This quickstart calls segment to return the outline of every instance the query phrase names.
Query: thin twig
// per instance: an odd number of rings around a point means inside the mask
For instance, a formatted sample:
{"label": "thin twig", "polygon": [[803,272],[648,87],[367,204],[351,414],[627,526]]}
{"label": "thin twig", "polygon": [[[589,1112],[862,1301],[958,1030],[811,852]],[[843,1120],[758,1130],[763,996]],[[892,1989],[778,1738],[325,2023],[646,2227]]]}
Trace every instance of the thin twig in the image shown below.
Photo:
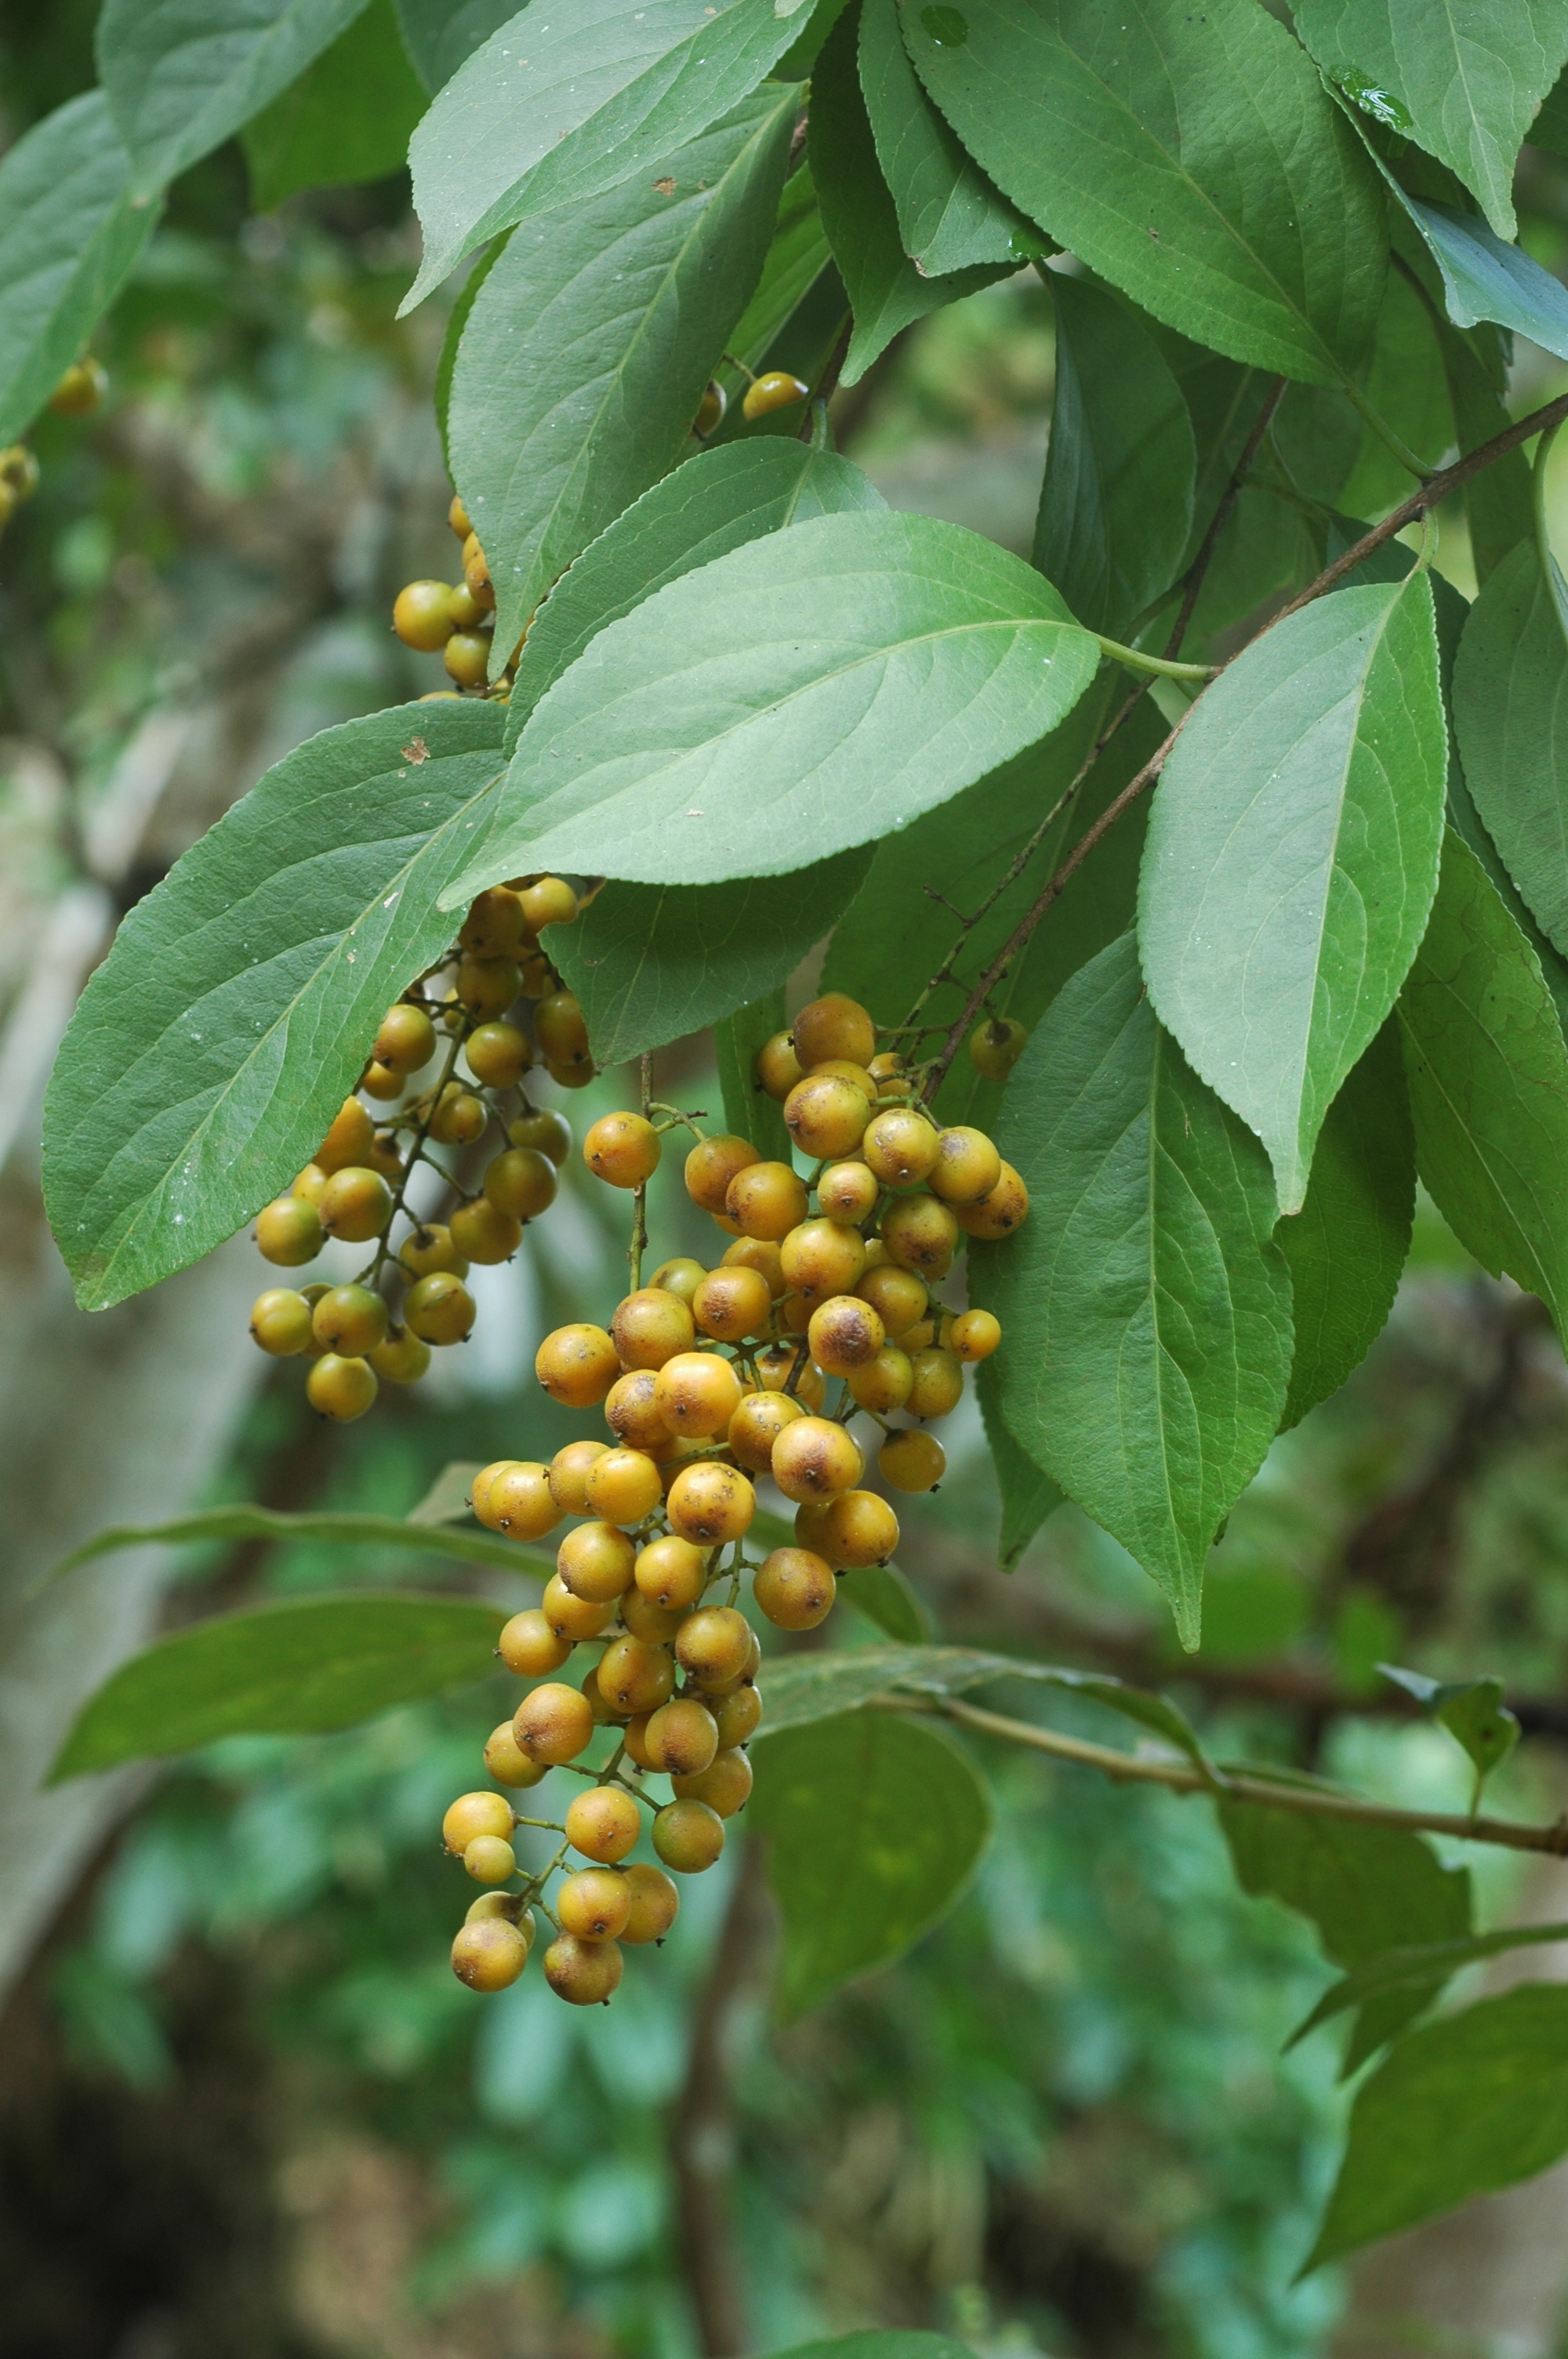
{"label": "thin twig", "polygon": [[[1218,1799],[1419,1832],[1435,1833],[1522,1851],[1568,1856],[1568,1817],[1548,1826],[1457,1813],[1413,1811],[1378,1804],[1325,1788],[1227,1772]],[[1214,1786],[1192,1764],[1146,1754],[1129,1755],[953,1699],[898,1698],[882,1698],[881,1708],[935,1713],[1000,1739],[1100,1772],[1119,1781],[1154,1784],[1177,1792],[1216,1793]]]}
{"label": "thin twig", "polygon": [[[1429,478],[1411,497],[1326,568],[1255,632],[1248,648],[1283,620],[1335,588],[1373,552],[1477,473],[1538,433],[1552,429],[1568,419],[1568,395],[1564,395],[1521,419],[1447,469]],[[1151,758],[1076,843],[973,989],[966,1006],[951,1027],[928,1077],[925,1093],[928,1102],[935,1097],[972,1021],[1046,912],[1109,828],[1158,777],[1195,702]]]}

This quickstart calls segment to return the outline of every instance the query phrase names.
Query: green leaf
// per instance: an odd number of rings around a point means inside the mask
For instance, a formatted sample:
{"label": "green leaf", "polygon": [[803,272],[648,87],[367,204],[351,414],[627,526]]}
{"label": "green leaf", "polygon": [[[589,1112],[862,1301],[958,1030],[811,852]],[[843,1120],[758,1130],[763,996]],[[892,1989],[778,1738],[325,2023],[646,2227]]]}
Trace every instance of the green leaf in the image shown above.
{"label": "green leaf", "polygon": [[501,710],[480,701],[407,704],[326,731],[279,762],[124,919],[109,956],[88,983],[56,1062],[45,1107],[44,1177],[50,1222],[84,1308],[105,1308],[198,1259],[231,1234],[308,1162],[359,1071],[385,1008],[451,938],[434,899],[470,845],[499,758]]}
{"label": "green leaf", "polygon": [[1414,1144],[1397,1029],[1387,1024],[1345,1082],[1324,1123],[1302,1212],[1281,1222],[1275,1234],[1292,1275],[1295,1346],[1282,1424],[1288,1428],[1340,1388],[1387,1321],[1409,1250],[1414,1211]]}
{"label": "green leaf", "polygon": [[207,0],[105,0],[95,34],[100,79],[132,165],[134,193],[148,198],[238,130],[293,82],[341,35],[366,5],[366,0],[225,0],[221,7]]}
{"label": "green leaf", "polygon": [[92,92],[69,102],[27,131],[0,160],[0,446],[15,440],[29,426],[129,276],[157,219],[157,206],[130,197],[128,162],[102,92]]}
{"label": "green leaf", "polygon": [[[1530,471],[1522,451],[1515,450],[1476,473],[1464,487],[1465,512],[1477,581],[1482,583],[1518,541],[1531,534],[1533,520]],[[1477,346],[1485,337],[1495,345],[1512,341],[1490,327],[1465,332],[1444,320],[1439,339],[1460,452],[1469,453],[1505,429],[1511,420]]]}
{"label": "green leaf", "polygon": [[1399,2042],[1358,2091],[1352,2112],[1347,2149],[1320,2234],[1303,2274],[1383,2236],[1448,2212],[1473,2196],[1511,2185],[1546,2169],[1568,2148],[1568,1987],[1523,1986],[1417,2028]]}
{"label": "green leaf", "polygon": [[1543,100],[1540,110],[1526,136],[1530,143],[1559,156],[1568,155],[1568,72],[1560,76]]}
{"label": "green leaf", "polygon": [[[1370,410],[1397,432],[1407,447],[1435,471],[1454,444],[1456,432],[1451,398],[1439,354],[1440,329],[1426,302],[1400,272],[1391,270],[1384,289],[1375,347],[1362,386]],[[1342,511],[1357,518],[1379,516],[1408,495],[1412,478],[1368,426],[1352,471],[1335,495]]]}
{"label": "green leaf", "polygon": [[782,984],[816,943],[821,941],[858,892],[871,860],[870,850],[860,847],[786,875],[709,886],[669,886],[610,882],[589,905],[569,932],[562,929],[554,956],[583,1006],[596,1063],[614,1064],[694,1033]]}
{"label": "green leaf", "polygon": [[[889,1639],[900,1645],[917,1646],[929,1642],[933,1634],[932,1619],[922,1599],[894,1564],[856,1569],[838,1577],[838,1594]],[[784,1545],[793,1541],[793,1530],[789,1528]]]}
{"label": "green leaf", "polygon": [[1519,1925],[1450,1941],[1402,1946],[1379,1952],[1332,1986],[1292,2033],[1287,2047],[1294,2046],[1313,2030],[1339,2013],[1391,1992],[1418,1987],[1426,1993],[1440,1986],[1458,1970],[1515,1948],[1568,1940],[1568,1923]]}
{"label": "green leaf", "polygon": [[518,14],[509,0],[395,0],[397,19],[406,48],[426,90],[433,94],[449,82],[470,55]]}
{"label": "green leaf", "polygon": [[1019,1658],[948,1646],[889,1645],[799,1655],[767,1664],[767,1731],[803,1726],[900,1695],[947,1696],[1001,1679],[1015,1679],[1086,1697],[1153,1734],[1211,1780],[1217,1776],[1194,1730],[1180,1711],[1164,1697],[1129,1686],[1113,1677],[1079,1671]]}
{"label": "green leaf", "polygon": [[1293,15],[1296,32],[1318,64],[1375,120],[1410,136],[1453,170],[1476,196],[1498,236],[1515,235],[1511,185],[1515,161],[1532,118],[1568,59],[1568,8],[1563,0],[1448,0],[1448,5],[1412,13],[1394,0],[1296,0]]}
{"label": "green leaf", "polygon": [[647,882],[703,883],[785,871],[904,825],[1054,728],[1089,685],[1098,663],[1098,643],[1074,623],[1051,586],[1018,558],[959,527],[892,512],[826,516],[751,543],[672,582],[601,633],[536,707],[517,745],[491,836],[452,901],[524,869],[609,874]]}
{"label": "green leaf", "polygon": [[1539,963],[1467,845],[1451,828],[1445,835],[1439,890],[1425,940],[1400,998],[1399,1012],[1421,1177],[1458,1240],[1495,1276],[1506,1272],[1548,1304],[1561,1334],[1568,1330],[1568,1049]]}
{"label": "green leaf", "polygon": [[[156,1525],[112,1527],[99,1531],[55,1564],[44,1579],[47,1583],[101,1556],[150,1545],[232,1544],[246,1540],[317,1542],[335,1546],[372,1546],[455,1560],[545,1580],[552,1569],[550,1560],[488,1531],[456,1530],[423,1513],[427,1501],[409,1518],[335,1512],[288,1513],[238,1504],[200,1510]],[[465,1484],[476,1469],[463,1467]]]}
{"label": "green leaf", "polygon": [[501,1610],[475,1600],[362,1594],[277,1603],[207,1621],[166,1638],[124,1663],[84,1705],[50,1773],[50,1783],[149,1756],[168,1757],[233,1734],[309,1734],[351,1726],[395,1705],[478,1681],[493,1673]]}
{"label": "green leaf", "polygon": [[730,445],[700,452],[643,494],[589,546],[556,584],[537,612],[519,662],[507,711],[506,743],[511,748],[539,698],[581,654],[594,636],[668,582],[752,539],[816,516],[886,506],[861,470],[845,459],[791,439]]}
{"label": "green leaf", "polygon": [[894,201],[901,245],[924,275],[938,277],[986,263],[1021,265],[1044,249],[1047,241],[987,179],[932,103],[910,61],[898,20],[896,0],[862,0],[859,48],[860,81],[881,171]]}
{"label": "green leaf", "polygon": [[1541,931],[1519,895],[1475,809],[1458,762],[1451,766],[1448,805],[1449,822],[1477,859],[1490,884],[1536,958],[1564,1030],[1568,1038],[1568,962]]}
{"label": "green leaf", "polygon": [[[760,374],[771,346],[825,270],[832,266],[809,166],[803,161],[787,179],[780,200],[773,234],[760,279],[729,345],[730,354]],[[745,380],[733,366],[722,366],[718,373],[733,406],[728,423],[730,430],[744,421],[736,416]]]}
{"label": "green leaf", "polygon": [[[1412,1833],[1348,1820],[1221,1801],[1218,1812],[1238,1880],[1247,1892],[1278,1900],[1313,1922],[1326,1957],[1340,1967],[1356,1968],[1398,1944],[1441,1940],[1469,1933],[1471,1899],[1468,1870],[1444,1868],[1425,1841]],[[1347,2073],[1430,2004],[1442,1985],[1441,1978],[1395,1992],[1380,1993],[1363,2011],[1347,2050],[1344,2069]]]}
{"label": "green leaf", "polygon": [[425,92],[405,52],[391,0],[373,0],[293,86],[251,120],[242,134],[255,211],[267,212],[301,190],[378,179],[404,167],[410,136],[425,108]]}
{"label": "green leaf", "polygon": [[1562,709],[1568,691],[1568,587],[1553,557],[1542,557],[1533,538],[1520,543],[1492,574],[1470,610],[1454,675],[1454,723],[1472,799],[1517,887],[1539,924],[1560,950],[1568,950],[1568,717]]}
{"label": "green leaf", "polygon": [[[832,938],[822,988],[845,991],[867,1006],[881,1025],[901,1026],[956,940],[957,910],[973,913],[999,886],[1036,830],[1071,788],[1122,689],[1108,668],[1059,728],[994,773],[878,845],[864,887]],[[991,997],[996,1011],[1033,1028],[1064,981],[1132,923],[1146,807],[1141,800],[1091,853]],[[975,928],[966,950],[965,971],[980,972],[994,959],[1063,857],[1163,738],[1166,724],[1147,700],[1137,707],[1045,833],[1034,855]],[[936,1108],[945,1120],[992,1129],[1000,1115],[1004,1090],[982,1079],[966,1054],[960,1054],[940,1093]],[[925,1002],[921,1020],[946,1030],[964,1010],[968,988],[943,981]]]}
{"label": "green leaf", "polygon": [[416,305],[474,247],[504,228],[548,212],[595,205],[609,189],[648,172],[748,96],[791,42],[793,27],[765,0],[579,0],[571,9],[521,11],[472,54],[440,92],[410,145],[416,202],[424,233],[426,256],[403,310]]}
{"label": "green leaf", "polygon": [[820,1722],[808,1732],[761,1734],[752,1748],[756,1777],[748,1816],[768,1839],[768,1876],[784,1919],[778,2004],[784,2020],[798,2018],[845,1983],[894,1960],[952,1908],[973,1872],[990,1833],[988,1791],[968,1757],[943,1734],[887,1712],[852,1712]]}
{"label": "green leaf", "polygon": [[1491,1675],[1463,1681],[1439,1682],[1421,1673],[1387,1663],[1377,1666],[1382,1676],[1414,1697],[1446,1728],[1465,1753],[1476,1773],[1475,1793],[1477,1803],[1485,1778],[1509,1756],[1521,1735],[1519,1721],[1502,1703],[1504,1681]]}
{"label": "green leaf", "polygon": [[1044,1521],[1066,1496],[1051,1474],[1030,1457],[1005,1425],[1000,1411],[999,1375],[990,1361],[981,1365],[977,1390],[1000,1495],[1001,1516],[998,1544],[998,1560],[1003,1570],[1013,1570]]}
{"label": "green leaf", "polygon": [[927,89],[975,160],[1018,206],[1066,248],[1160,319],[1217,352],[1311,382],[1336,383],[1360,363],[1376,321],[1387,256],[1382,202],[1367,157],[1303,51],[1254,0],[1211,0],[1200,12],[1177,0],[1147,0],[1131,27],[1097,0],[964,0],[965,38],[945,41],[948,12],[900,0],[906,43]]}
{"label": "green leaf", "polygon": [[1287,618],[1253,644],[1205,694],[1166,765],[1151,813],[1141,886],[1140,943],[1154,1007],[1198,1072],[1261,1138],[1274,1165],[1281,1211],[1293,1213],[1303,1201],[1316,1136],[1339,1085],[1385,1021],[1421,940],[1436,886],[1448,752],[1431,592],[1424,572],[1398,583],[1339,589]]}
{"label": "green leaf", "polygon": [[473,1479],[482,1469],[480,1462],[448,1462],[416,1506],[409,1511],[407,1521],[419,1525],[438,1525],[466,1520],[471,1513],[470,1496]]}
{"label": "green leaf", "polygon": [[1011,1430],[1080,1506],[1124,1545],[1169,1595],[1184,1646],[1198,1643],[1204,1560],[1222,1521],[1263,1460],[1284,1405],[1292,1351],[1290,1282],[1283,1257],[1269,1238],[1275,1216],[1266,1162],[1255,1141],[1196,1076],[1155,1019],[1142,989],[1130,934],[1099,954],[1060,991],[1011,1079],[999,1142],[1032,1192],[1032,1218],[1002,1245],[970,1251],[971,1295],[1000,1316],[1009,1346],[999,1369],[1002,1414]]}
{"label": "green leaf", "polygon": [[755,1077],[755,1060],[765,1041],[787,1027],[788,1018],[783,984],[715,1025],[714,1035],[726,1122],[731,1134],[752,1140],[765,1158],[791,1164],[794,1145],[784,1123],[782,1106],[763,1091]]}
{"label": "green leaf", "polygon": [[856,66],[858,11],[841,16],[825,44],[819,73],[813,79],[811,109],[813,168],[823,223],[853,310],[854,330],[841,373],[844,385],[854,385],[902,330],[925,315],[1017,269],[1011,258],[935,277],[923,272],[903,252],[895,204],[881,168]]}
{"label": "green leaf", "polygon": [[1441,271],[1448,318],[1464,329],[1488,321],[1526,336],[1560,358],[1568,358],[1568,289],[1517,245],[1504,244],[1483,222],[1444,206],[1418,201],[1401,190],[1397,192]]}
{"label": "green leaf", "polygon": [[448,442],[458,489],[485,549],[496,596],[496,647],[513,648],[548,587],[595,538],[682,456],[706,383],[761,271],[787,159],[796,94],[770,87],[646,179],[514,232],[477,292],[456,353],[448,413]]}
{"label": "green leaf", "polygon": [[1152,335],[1117,299],[1089,283],[1051,274],[1056,320],[1056,373],[1051,431],[1033,550],[1034,560],[1085,625],[1119,639],[1177,577],[1193,523],[1196,451],[1185,400]]}

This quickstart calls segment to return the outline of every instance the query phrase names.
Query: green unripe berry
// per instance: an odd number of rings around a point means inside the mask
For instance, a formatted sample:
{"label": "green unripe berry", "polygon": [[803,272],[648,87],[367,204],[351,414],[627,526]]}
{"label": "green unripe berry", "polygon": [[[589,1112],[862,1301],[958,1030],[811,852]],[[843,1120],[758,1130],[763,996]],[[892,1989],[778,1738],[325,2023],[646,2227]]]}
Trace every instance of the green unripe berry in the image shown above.
{"label": "green unripe berry", "polygon": [[724,1821],[708,1804],[692,1798],[676,1800],[656,1813],[653,1828],[653,1843],[665,1865],[678,1874],[702,1873],[713,1865],[724,1848]]}
{"label": "green unripe berry", "polygon": [[498,1212],[523,1222],[540,1216],[553,1201],[558,1186],[554,1163],[537,1149],[513,1147],[495,1158],[485,1169],[483,1183],[484,1195]]}
{"label": "green unripe berry", "polygon": [[276,1200],[258,1214],[254,1236],[262,1256],[276,1266],[297,1268],[315,1259],[323,1244],[323,1224],[317,1206],[303,1198],[292,1195]]}
{"label": "green unripe berry", "polygon": [[763,373],[753,379],[742,399],[742,413],[749,421],[806,399],[809,391],[806,385],[788,372],[775,370]]}
{"label": "green unripe berry", "polygon": [[386,1339],[389,1323],[387,1307],[384,1298],[361,1284],[348,1284],[330,1288],[315,1306],[311,1322],[316,1340],[330,1350],[350,1356],[365,1357]]}
{"label": "green unripe berry", "polygon": [[315,1362],[307,1379],[307,1395],[311,1406],[322,1415],[336,1421],[353,1421],[368,1410],[376,1397],[379,1384],[374,1372],[364,1358],[341,1356],[330,1351]]}
{"label": "green unripe berry", "polygon": [[544,1155],[558,1169],[570,1152],[573,1136],[570,1125],[563,1114],[553,1109],[531,1109],[509,1125],[508,1135],[513,1145],[520,1148],[535,1150]]}
{"label": "green unripe berry", "polygon": [[379,1377],[398,1384],[416,1383],[427,1373],[430,1363],[430,1348],[423,1340],[400,1325],[392,1328],[383,1342],[370,1350],[365,1355]]}
{"label": "green unripe berry", "polygon": [[499,1835],[479,1835],[465,1847],[462,1855],[465,1870],[475,1881],[489,1885],[497,1885],[506,1881],[516,1873],[516,1860],[511,1843]]}
{"label": "green unripe berry", "polygon": [[292,1356],[308,1350],[312,1339],[312,1310],[302,1294],[293,1289],[272,1288],[258,1297],[252,1310],[248,1331],[260,1348],[273,1356]]}
{"label": "green unripe berry", "polygon": [[470,1261],[483,1265],[494,1265],[510,1259],[522,1242],[522,1223],[498,1209],[485,1195],[454,1210],[449,1224],[454,1246]]}
{"label": "green unripe berry", "polygon": [[320,1224],[328,1234],[352,1243],[366,1242],[384,1234],[393,1215],[393,1192],[380,1173],[364,1166],[348,1166],[331,1174],[323,1189],[318,1210]]}
{"label": "green unripe berry", "polygon": [[481,1023],[466,1042],[464,1051],[471,1072],[484,1086],[501,1089],[514,1086],[532,1063],[532,1048],[526,1037],[515,1025],[497,1020]]}
{"label": "green unripe berry", "polygon": [[393,628],[404,644],[419,652],[437,652],[445,646],[452,629],[450,585],[432,580],[419,580],[408,584],[397,594],[393,612]]}
{"label": "green unripe berry", "polygon": [[449,1230],[445,1223],[430,1223],[416,1229],[400,1245],[397,1258],[402,1266],[416,1277],[423,1277],[438,1272],[447,1272],[461,1277],[467,1274],[468,1265],[452,1243]]}
{"label": "green unripe berry", "polygon": [[438,1346],[463,1342],[471,1331],[477,1311],[472,1297],[455,1274],[437,1272],[419,1279],[410,1289],[404,1302],[404,1323],[423,1342]]}
{"label": "green unripe berry", "polygon": [[968,1055],[977,1071],[986,1079],[999,1083],[1006,1081],[1027,1044],[1028,1033],[1022,1025],[1009,1017],[984,1018],[970,1037],[968,1046]]}

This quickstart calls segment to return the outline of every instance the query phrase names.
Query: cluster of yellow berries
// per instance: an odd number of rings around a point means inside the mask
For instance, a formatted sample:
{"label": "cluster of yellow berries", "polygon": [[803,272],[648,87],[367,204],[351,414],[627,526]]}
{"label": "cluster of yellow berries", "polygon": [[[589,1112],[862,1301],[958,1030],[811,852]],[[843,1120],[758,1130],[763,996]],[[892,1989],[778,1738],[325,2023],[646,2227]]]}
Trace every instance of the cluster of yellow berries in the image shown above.
{"label": "cluster of yellow berries", "polygon": [[[108,388],[108,376],[100,361],[87,354],[66,369],[50,396],[48,407],[55,414],[69,417],[88,416],[101,406]],[[36,454],[24,443],[0,449],[0,530],[20,505],[35,493],[40,476]]]}
{"label": "cluster of yellow berries", "polygon": [[448,509],[450,527],[461,543],[462,579],[455,584],[434,580],[418,580],[405,586],[394,603],[393,627],[403,643],[418,652],[442,653],[447,672],[459,690],[484,689],[490,671],[495,599],[485,555],[460,498],[454,495]]}
{"label": "cluster of yellow berries", "polygon": [[[330,1237],[373,1246],[369,1263],[350,1283],[269,1288],[253,1305],[250,1333],[273,1356],[309,1355],[307,1397],[320,1414],[344,1422],[364,1414],[383,1380],[416,1383],[429,1367],[432,1348],[464,1342],[475,1322],[475,1300],[464,1282],[471,1264],[501,1263],[517,1252],[524,1225],[550,1205],[573,1132],[559,1112],[534,1104],[524,1083],[537,1063],[562,1087],[579,1088],[595,1075],[582,1010],[541,945],[549,928],[576,919],[579,897],[567,880],[549,875],[517,879],[482,893],[470,906],[455,944],[385,1015],[357,1086],[292,1189],[259,1214],[254,1235],[265,1260],[294,1269],[314,1261]],[[406,1203],[410,1180],[424,1165],[446,1190],[416,1215]],[[449,1167],[433,1149],[456,1150]]]}
{"label": "cluster of yellow berries", "polygon": [[[502,1989],[524,1971],[546,1883],[574,1849],[593,1864],[567,1875],[550,1915],[559,1930],[544,1960],[550,1986],[577,2004],[609,1998],[622,1971],[618,1941],[657,1939],[674,1917],[677,1895],[667,1875],[711,1866],[752,1783],[743,1746],[761,1723],[757,1639],[735,1603],[745,1573],[762,1616],[786,1632],[816,1628],[834,1607],[837,1574],[887,1561],[900,1536],[889,1500],[861,1485],[867,1459],[849,1423],[864,1412],[883,1430],[877,1467],[893,1489],[928,1491],[945,1472],[942,1447],[924,1426],[958,1405],[965,1367],[996,1350],[1001,1329],[989,1311],[945,1308],[935,1297],[965,1236],[1002,1237],[1027,1215],[1024,1183],[979,1129],[936,1125],[897,1054],[879,1055],[870,1014],[841,994],[816,1000],[760,1054],[758,1084],[777,1098],[808,1178],[736,1136],[698,1137],[685,1164],[687,1191],[731,1239],[713,1269],[687,1257],[666,1261],[620,1301],[608,1327],[574,1322],[545,1337],[535,1367],[550,1397],[576,1409],[601,1405],[610,1437],[568,1442],[550,1462],[496,1461],[475,1478],[470,1503],[481,1524],[531,1542],[573,1516],[539,1604],[508,1622],[499,1649],[509,1669],[541,1681],[488,1742],[485,1765],[500,1786],[532,1786],[550,1767],[575,1766],[603,1723],[617,1731],[613,1754],[566,1814],[557,1857],[519,1892],[477,1901],[453,1947],[453,1969],[476,1990]],[[641,1195],[661,1159],[664,1136],[693,1117],[656,1107],[606,1114],[589,1129],[581,1151],[600,1180]],[[469,1794],[452,1805],[444,1833],[475,1880],[496,1886],[517,1873],[510,1834],[523,1821],[499,1794]],[[745,1549],[763,1475],[795,1506],[794,1540],[751,1562]],[[552,1680],[579,1642],[603,1648],[579,1687]],[[641,1806],[652,1810],[652,1842],[664,1868],[622,1864],[639,1838]],[[648,1773],[672,1777],[669,1803],[643,1793]],[[828,1379],[842,1382],[832,1414],[826,1413]]]}

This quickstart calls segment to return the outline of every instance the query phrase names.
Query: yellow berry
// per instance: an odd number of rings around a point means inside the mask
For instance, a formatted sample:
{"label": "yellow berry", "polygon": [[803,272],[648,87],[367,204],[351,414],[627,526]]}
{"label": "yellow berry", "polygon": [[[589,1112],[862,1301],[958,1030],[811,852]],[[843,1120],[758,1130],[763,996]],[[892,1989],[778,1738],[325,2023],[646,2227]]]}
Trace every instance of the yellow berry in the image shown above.
{"label": "yellow berry", "polygon": [[775,410],[806,400],[808,391],[806,385],[788,372],[773,370],[762,373],[752,380],[742,399],[742,412],[747,420],[754,420]]}

